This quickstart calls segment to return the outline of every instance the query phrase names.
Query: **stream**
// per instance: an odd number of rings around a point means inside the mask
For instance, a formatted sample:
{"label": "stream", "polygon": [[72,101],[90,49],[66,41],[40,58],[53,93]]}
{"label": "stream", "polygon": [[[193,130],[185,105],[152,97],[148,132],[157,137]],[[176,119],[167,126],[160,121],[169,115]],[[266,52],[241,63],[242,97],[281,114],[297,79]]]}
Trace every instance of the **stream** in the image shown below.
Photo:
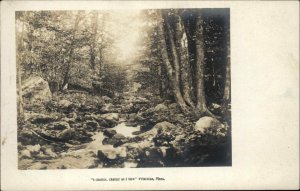
{"label": "stream", "polygon": [[[67,169],[71,168],[75,169],[92,168],[103,168],[103,164],[98,161],[97,154],[98,150],[117,150],[121,148],[114,148],[113,145],[102,145],[102,140],[107,137],[101,131],[97,131],[92,137],[93,141],[83,144],[72,147],[65,151],[57,155],[57,157],[48,160],[42,159],[38,160],[38,159],[33,160],[31,159],[23,159],[19,164],[20,169],[26,168],[27,169]],[[140,126],[134,127],[126,125],[125,120],[116,126],[110,129],[112,129],[126,137],[136,137],[132,133],[140,130]],[[131,161],[126,162],[125,160],[124,165],[125,168],[136,167],[137,163]]]}

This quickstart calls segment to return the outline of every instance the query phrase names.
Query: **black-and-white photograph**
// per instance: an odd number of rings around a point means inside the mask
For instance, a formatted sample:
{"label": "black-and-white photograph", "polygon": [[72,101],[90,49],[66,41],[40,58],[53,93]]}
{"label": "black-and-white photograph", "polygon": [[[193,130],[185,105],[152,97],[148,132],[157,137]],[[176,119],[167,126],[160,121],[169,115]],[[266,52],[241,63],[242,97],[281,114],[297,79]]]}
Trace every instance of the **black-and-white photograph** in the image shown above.
{"label": "black-and-white photograph", "polygon": [[201,8],[183,9],[95,10],[60,10],[15,11],[16,47],[17,116],[18,170],[126,168],[232,166],[231,129],[230,8]]}

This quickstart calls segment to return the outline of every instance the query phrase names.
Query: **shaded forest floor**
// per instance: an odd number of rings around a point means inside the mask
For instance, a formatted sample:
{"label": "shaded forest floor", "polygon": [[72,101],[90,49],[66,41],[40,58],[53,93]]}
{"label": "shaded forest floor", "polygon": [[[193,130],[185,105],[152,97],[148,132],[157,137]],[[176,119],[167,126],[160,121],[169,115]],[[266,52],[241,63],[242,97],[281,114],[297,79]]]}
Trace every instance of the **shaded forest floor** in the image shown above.
{"label": "shaded forest floor", "polygon": [[[216,166],[231,165],[231,131],[228,122],[220,120],[221,123],[213,123],[208,116],[203,118],[210,123],[206,124],[205,131],[196,131],[195,124],[198,119],[185,116],[181,113],[177,104],[170,101],[164,101],[150,93],[140,94],[133,92],[126,92],[112,99],[106,96],[99,96],[77,91],[69,91],[52,96],[52,100],[46,103],[32,102],[26,102],[24,106],[25,114],[25,119],[23,123],[19,124],[18,135],[19,169],[50,169],[89,168],[118,167],[158,167],[193,166]],[[210,107],[211,111],[218,113],[221,107]]]}

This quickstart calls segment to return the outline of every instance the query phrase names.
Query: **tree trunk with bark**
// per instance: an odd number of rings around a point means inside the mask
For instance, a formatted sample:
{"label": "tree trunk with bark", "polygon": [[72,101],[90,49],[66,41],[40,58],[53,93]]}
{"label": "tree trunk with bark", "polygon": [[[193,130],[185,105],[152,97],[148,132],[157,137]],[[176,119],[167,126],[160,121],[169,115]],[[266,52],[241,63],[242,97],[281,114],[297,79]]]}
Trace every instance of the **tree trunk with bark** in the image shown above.
{"label": "tree trunk with bark", "polygon": [[230,101],[230,89],[231,83],[230,85],[231,77],[231,71],[230,67],[231,69],[230,56],[230,38],[229,31],[227,31],[227,48],[226,46],[227,52],[227,58],[226,71],[225,82],[224,91],[223,100],[226,104],[227,103]]}
{"label": "tree trunk with bark", "polygon": [[78,11],[75,21],[73,30],[73,34],[71,43],[69,51],[69,59],[67,61],[66,66],[67,64],[66,70],[64,75],[63,80],[61,87],[61,90],[63,90],[67,89],[70,77],[69,72],[70,74],[71,64],[73,63],[74,59],[75,39],[76,33],[77,32],[80,21],[82,20],[80,11]]}
{"label": "tree trunk with bark", "polygon": [[175,20],[176,42],[177,50],[180,60],[180,67],[181,65],[180,72],[180,77],[182,89],[182,94],[185,101],[189,106],[194,107],[194,104],[192,100],[192,93],[191,74],[191,70],[189,61],[189,57],[187,39],[187,35],[186,35],[182,19],[178,13],[176,13],[175,18],[176,16]]}
{"label": "tree trunk with bark", "polygon": [[196,68],[195,66],[196,72],[195,76],[196,88],[195,87],[196,95],[196,105],[197,111],[196,111],[198,115],[203,115],[206,113],[210,113],[207,108],[206,103],[205,91],[204,78],[205,71],[204,70],[204,63],[205,65],[204,56],[204,36],[203,31],[204,33],[203,24],[204,24],[203,17],[201,13],[199,13],[196,20],[195,38],[196,50]]}
{"label": "tree trunk with bark", "polygon": [[94,12],[94,15],[92,29],[92,35],[90,47],[90,60],[91,68],[94,69],[95,69],[96,63],[96,49],[95,51],[97,38],[98,26],[98,12]]}
{"label": "tree trunk with bark", "polygon": [[[175,72],[179,72],[177,67],[179,67],[175,65],[179,64],[179,63],[175,61],[174,65],[174,69],[168,57],[167,47],[165,37],[163,23],[158,24],[158,34],[160,38],[159,42],[163,63],[167,71],[167,74],[172,87],[172,91],[174,95],[174,97],[177,103],[180,107],[183,113],[189,113],[189,110],[181,94],[180,90],[178,74],[178,73]],[[174,53],[175,46],[174,41],[173,43],[171,39],[170,44],[171,42],[172,52]],[[170,32],[168,24],[166,27],[169,34],[170,36]],[[175,60],[177,59],[175,55],[173,53],[172,55],[173,59]],[[160,11],[159,14],[162,16]],[[162,18],[164,17],[159,17]]]}
{"label": "tree trunk with bark", "polygon": [[[17,78],[18,96],[18,116],[20,121],[23,121],[24,117],[23,100],[22,86],[21,73],[21,64],[22,60],[21,55],[17,54]],[[17,45],[18,52],[21,52],[22,48],[23,50],[24,41],[23,43],[24,39],[25,21],[23,21],[22,25],[22,29],[21,36]]]}

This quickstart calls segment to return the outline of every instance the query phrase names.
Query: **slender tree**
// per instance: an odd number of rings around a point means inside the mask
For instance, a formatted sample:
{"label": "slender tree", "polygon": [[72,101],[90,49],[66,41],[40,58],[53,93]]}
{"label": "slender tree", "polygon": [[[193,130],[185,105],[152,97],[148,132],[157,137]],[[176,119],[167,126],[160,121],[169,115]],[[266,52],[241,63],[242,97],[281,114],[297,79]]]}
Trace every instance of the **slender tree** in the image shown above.
{"label": "slender tree", "polygon": [[78,31],[80,21],[83,19],[81,11],[78,11],[76,15],[76,16],[73,29],[73,33],[70,46],[69,47],[68,55],[68,59],[69,60],[65,59],[66,68],[61,87],[61,90],[67,89],[70,77],[70,72],[71,66],[74,61],[74,50],[76,47],[75,48],[76,35],[77,29]]}
{"label": "slender tree", "polygon": [[227,108],[226,106],[230,101],[231,97],[230,89],[231,83],[231,72],[230,67],[231,69],[230,52],[230,38],[229,27],[227,27],[227,32],[226,30],[227,35],[225,36],[227,36],[226,41],[227,39],[226,55],[227,53],[226,66],[225,83],[224,89],[223,100],[223,108]]}
{"label": "slender tree", "polygon": [[91,40],[90,47],[90,62],[92,69],[95,69],[96,63],[96,47],[98,28],[98,13],[99,12],[95,11],[93,13],[93,20],[91,28],[92,28]]}
{"label": "slender tree", "polygon": [[[17,77],[18,95],[18,115],[21,120],[24,118],[23,101],[22,85],[21,80],[21,66],[22,58],[20,54],[23,50],[24,42],[25,24],[25,18],[23,18],[21,32],[20,36],[17,40],[17,60],[16,58],[17,64]],[[21,16],[19,15],[18,15],[19,17]]]}

